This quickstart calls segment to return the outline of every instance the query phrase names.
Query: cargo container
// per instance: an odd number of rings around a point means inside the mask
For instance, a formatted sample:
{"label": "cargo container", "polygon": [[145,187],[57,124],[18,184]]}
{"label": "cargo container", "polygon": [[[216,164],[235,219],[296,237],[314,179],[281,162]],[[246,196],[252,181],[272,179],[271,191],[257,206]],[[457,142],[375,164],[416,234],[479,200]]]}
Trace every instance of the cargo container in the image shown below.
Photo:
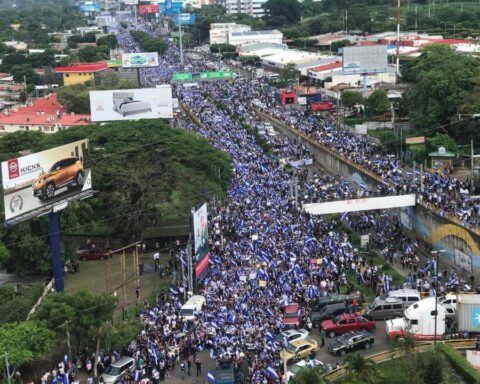
{"label": "cargo container", "polygon": [[480,294],[458,294],[456,302],[457,330],[460,332],[468,331],[470,333],[480,333]]}

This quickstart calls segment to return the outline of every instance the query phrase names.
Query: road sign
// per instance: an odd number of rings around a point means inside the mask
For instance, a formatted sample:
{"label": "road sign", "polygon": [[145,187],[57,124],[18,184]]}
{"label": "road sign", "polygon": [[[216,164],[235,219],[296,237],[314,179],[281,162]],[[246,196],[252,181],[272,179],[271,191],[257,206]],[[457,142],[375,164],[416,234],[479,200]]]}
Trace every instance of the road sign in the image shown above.
{"label": "road sign", "polygon": [[220,79],[232,79],[233,77],[234,72],[232,71],[221,71],[217,72],[201,72],[199,75],[199,79],[203,80]]}
{"label": "road sign", "polygon": [[181,81],[192,80],[193,76],[192,73],[174,73],[172,77],[172,81]]}
{"label": "road sign", "polygon": [[191,25],[195,24],[195,20],[196,16],[193,14],[183,13],[185,14],[175,15],[173,16],[173,20],[175,25],[177,26],[181,24],[182,25]]}

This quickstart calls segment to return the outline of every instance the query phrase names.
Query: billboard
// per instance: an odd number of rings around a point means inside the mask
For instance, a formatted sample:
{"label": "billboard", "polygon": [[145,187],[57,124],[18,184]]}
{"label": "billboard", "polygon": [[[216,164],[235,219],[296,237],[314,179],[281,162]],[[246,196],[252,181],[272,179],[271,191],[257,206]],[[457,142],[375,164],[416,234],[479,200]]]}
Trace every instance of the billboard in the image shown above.
{"label": "billboard", "polygon": [[124,0],[124,4],[127,5],[136,5],[138,4],[138,0]]}
{"label": "billboard", "polygon": [[138,6],[138,10],[140,14],[147,14],[158,13],[160,12],[159,5],[157,4],[151,4],[145,5],[147,4],[142,4]]}
{"label": "billboard", "polygon": [[192,73],[173,73],[171,81],[188,81],[193,79],[193,77]]}
{"label": "billboard", "polygon": [[199,75],[199,79],[202,80],[214,80],[221,79],[219,80],[226,79],[233,79],[234,73],[233,71],[220,71],[216,72],[200,72]]}
{"label": "billboard", "polygon": [[122,54],[122,66],[125,68],[133,68],[154,67],[158,67],[159,63],[158,56],[158,52],[145,52],[143,53],[126,53]]}
{"label": "billboard", "polygon": [[355,74],[378,73],[385,73],[388,67],[387,52],[387,45],[376,45],[373,46],[347,47],[343,48],[343,65],[342,69],[345,74]]}
{"label": "billboard", "polygon": [[132,120],[143,119],[168,118],[173,118],[172,93],[171,85],[164,85],[157,88],[134,89],[120,90],[90,91],[90,100],[91,120],[96,122],[107,121]]}
{"label": "billboard", "polygon": [[416,137],[410,137],[405,139],[405,143],[408,145],[420,144],[424,144],[425,142],[425,136],[418,136]]}
{"label": "billboard", "polygon": [[195,275],[197,278],[203,274],[208,266],[209,256],[208,233],[208,216],[207,205],[206,203],[193,213],[193,220],[194,242],[194,255]]}
{"label": "billboard", "polygon": [[405,195],[381,197],[368,198],[352,199],[337,201],[318,203],[304,204],[303,209],[310,214],[319,215],[338,213],[372,210],[395,208],[400,207],[415,206],[416,203],[415,198],[415,194],[408,194],[410,195]]}
{"label": "billboard", "polygon": [[186,14],[174,15],[173,17],[174,25],[178,26],[179,24],[184,25],[191,25],[195,24],[196,19],[196,15],[192,14],[184,13]]}
{"label": "billboard", "polygon": [[40,152],[2,162],[2,180],[4,197],[5,217],[7,224],[14,224],[50,212],[55,205],[69,201],[84,198],[92,194],[91,166],[88,140],[82,140]]}
{"label": "billboard", "polygon": [[165,0],[165,2],[163,2],[159,3],[160,8],[160,12],[164,14],[165,15],[179,14],[183,8],[183,1],[179,1]]}

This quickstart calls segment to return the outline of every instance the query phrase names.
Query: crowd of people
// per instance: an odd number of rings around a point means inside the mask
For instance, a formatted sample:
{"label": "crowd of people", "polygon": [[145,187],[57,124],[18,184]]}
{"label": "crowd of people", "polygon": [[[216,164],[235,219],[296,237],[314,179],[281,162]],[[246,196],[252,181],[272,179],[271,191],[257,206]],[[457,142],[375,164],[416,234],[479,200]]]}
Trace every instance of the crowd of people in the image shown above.
{"label": "crowd of people", "polygon": [[[180,313],[185,289],[182,281],[176,280],[152,307],[146,301],[141,316],[145,327],[141,334],[120,352],[135,358],[135,366],[122,381],[126,383],[158,383],[165,380],[178,369],[184,374],[204,374],[198,353],[208,348],[210,357],[218,361],[229,361],[235,369],[238,383],[267,384],[283,383],[282,365],[275,346],[275,337],[285,330],[281,308],[290,303],[299,303],[301,324],[309,329],[310,306],[321,295],[340,292],[344,285],[347,292],[355,294],[352,284],[348,283],[346,276],[353,273],[359,284],[379,294],[389,290],[392,278],[351,245],[347,234],[336,229],[336,221],[310,215],[302,210],[298,200],[305,202],[368,196],[369,192],[395,194],[421,191],[418,179],[404,183],[409,174],[398,165],[397,161],[380,152],[365,139],[334,129],[333,119],[306,115],[298,108],[280,106],[257,84],[240,79],[233,82],[214,82],[192,87],[178,87],[176,95],[201,124],[195,124],[183,115],[177,117],[174,125],[203,136],[215,147],[229,154],[232,162],[233,173],[227,196],[211,220],[210,272],[199,285],[199,293],[206,298],[206,305],[195,314],[196,321],[184,321]],[[382,177],[385,182],[376,189],[360,188],[338,176],[330,176],[303,169],[293,173],[284,171],[286,164],[310,157],[304,147],[280,135],[269,140],[274,156],[268,155],[240,121],[254,122],[252,103],[254,99],[265,101],[270,113]],[[400,258],[407,269],[412,269],[411,280],[419,268],[415,242],[406,239],[398,222],[390,223],[386,217],[364,214],[341,216],[351,227],[376,234],[371,241],[384,252],[385,258]],[[479,205],[470,201],[463,182],[444,175],[425,174],[423,199],[450,213],[462,210],[462,219],[470,221],[479,213]],[[169,44],[165,53],[159,57],[159,67],[142,69],[140,73],[142,84],[152,86],[170,81],[172,74],[180,71],[201,72],[205,63],[185,56],[185,65],[180,69],[178,48]],[[118,27],[119,46],[127,53],[140,50],[127,29]],[[186,252],[182,250],[175,256],[181,269],[186,266]],[[156,34],[140,23],[135,28]],[[300,181],[298,197],[293,186]],[[254,353],[247,353],[245,347],[248,343]],[[117,358],[117,354],[111,354],[109,362]],[[358,301],[362,303],[363,299],[358,291]]]}

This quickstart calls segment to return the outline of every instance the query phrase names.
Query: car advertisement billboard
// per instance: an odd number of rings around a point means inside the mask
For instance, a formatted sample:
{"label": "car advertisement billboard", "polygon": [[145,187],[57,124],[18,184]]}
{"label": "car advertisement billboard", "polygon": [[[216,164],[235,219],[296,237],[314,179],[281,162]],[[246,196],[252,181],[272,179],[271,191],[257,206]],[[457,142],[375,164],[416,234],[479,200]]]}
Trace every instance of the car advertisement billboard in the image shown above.
{"label": "car advertisement billboard", "polygon": [[88,140],[82,140],[40,152],[2,162],[2,180],[4,197],[5,219],[9,225],[49,212],[58,203],[88,197],[92,192],[91,167]]}
{"label": "car advertisement billboard", "polygon": [[197,279],[204,274],[208,265],[209,257],[208,234],[208,216],[207,205],[206,203],[193,213],[193,220],[194,242],[194,255],[195,275]]}
{"label": "car advertisement billboard", "polygon": [[167,118],[173,118],[172,90],[170,85],[164,85],[157,88],[132,89],[120,90],[90,91],[90,100],[91,120],[96,122],[146,119]]}
{"label": "car advertisement billboard", "polygon": [[126,53],[122,54],[122,64],[123,68],[133,68],[154,67],[158,67],[159,63],[158,56],[158,52],[146,52],[144,53]]}
{"label": "car advertisement billboard", "polygon": [[186,14],[174,15],[173,17],[174,25],[177,26],[181,24],[182,25],[191,25],[195,24],[196,16],[197,15],[192,14],[184,13]]}
{"label": "car advertisement billboard", "polygon": [[385,73],[388,67],[387,52],[387,45],[375,45],[377,46],[343,47],[343,65],[342,69],[345,74],[355,74],[378,73]]}
{"label": "car advertisement billboard", "polygon": [[159,5],[157,4],[152,4],[144,5],[146,4],[142,4],[138,6],[138,10],[140,14],[147,14],[158,13],[160,12]]}

